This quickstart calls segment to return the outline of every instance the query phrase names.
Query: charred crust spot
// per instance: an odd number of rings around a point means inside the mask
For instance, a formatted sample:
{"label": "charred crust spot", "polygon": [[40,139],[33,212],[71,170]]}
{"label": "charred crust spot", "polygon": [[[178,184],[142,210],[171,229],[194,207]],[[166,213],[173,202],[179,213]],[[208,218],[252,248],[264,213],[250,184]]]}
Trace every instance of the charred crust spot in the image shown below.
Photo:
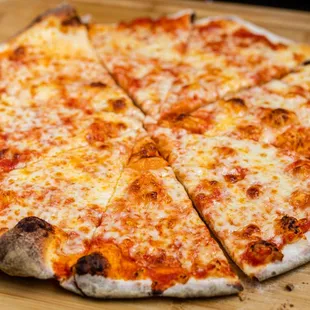
{"label": "charred crust spot", "polygon": [[242,285],[240,284],[242,283],[237,283],[239,284],[234,284],[231,286],[240,292],[242,292],[244,289]]}
{"label": "charred crust spot", "polygon": [[196,13],[192,13],[190,16],[190,22],[193,23],[195,22],[196,18]]}
{"label": "charred crust spot", "polygon": [[285,215],[285,216],[282,217],[280,221],[281,228],[285,231],[289,231],[294,233],[295,234],[300,234],[301,232],[301,230],[298,224],[298,220],[296,218]]}
{"label": "charred crust spot", "polygon": [[103,88],[107,86],[107,85],[101,82],[93,82],[89,84],[91,85],[89,86],[94,87],[98,87],[98,88],[102,87]]}
{"label": "charred crust spot", "polygon": [[81,257],[77,262],[75,266],[75,270],[78,275],[83,275],[88,274],[95,275],[99,275],[107,276],[107,270],[110,266],[109,262],[108,261],[104,256],[99,253],[92,253],[92,254],[85,256]]}
{"label": "charred crust spot", "polygon": [[76,11],[71,5],[67,4],[63,4],[55,8],[47,10],[47,11],[35,18],[31,24],[29,26],[30,28],[33,24],[37,23],[41,22],[41,21],[50,16],[54,16],[65,17],[67,18],[77,16],[77,12]]}
{"label": "charred crust spot", "polygon": [[158,289],[154,289],[156,290],[152,290],[152,295],[154,296],[158,296],[163,294],[163,291]]}
{"label": "charred crust spot", "polygon": [[247,197],[251,199],[255,199],[259,198],[260,195],[261,185],[256,185],[258,184],[254,185],[253,185],[248,188],[246,192]]}
{"label": "charred crust spot", "polygon": [[79,17],[76,15],[77,16],[73,16],[66,19],[62,21],[62,26],[78,26],[82,24],[82,23]]}
{"label": "charred crust spot", "polygon": [[301,64],[304,66],[310,65],[310,59],[305,61]]}
{"label": "charred crust spot", "polygon": [[34,217],[29,217],[25,218],[18,222],[19,223],[15,226],[19,229],[23,231],[28,233],[32,233],[36,232],[40,230],[42,231],[46,231],[46,235],[45,233],[44,236],[47,237],[49,232],[51,232],[54,230],[53,229],[52,225],[41,219],[33,216]]}

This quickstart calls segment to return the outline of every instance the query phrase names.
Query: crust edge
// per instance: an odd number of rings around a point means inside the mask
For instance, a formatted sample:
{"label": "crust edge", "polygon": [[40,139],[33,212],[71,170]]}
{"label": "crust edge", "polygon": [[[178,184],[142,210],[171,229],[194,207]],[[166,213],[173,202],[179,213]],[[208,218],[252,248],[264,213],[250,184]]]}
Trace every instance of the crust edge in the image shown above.
{"label": "crust edge", "polygon": [[222,16],[212,16],[200,19],[195,22],[195,25],[202,25],[210,21],[220,20],[222,19],[227,20],[231,20],[239,23],[243,25],[253,32],[266,36],[268,39],[275,43],[278,43],[291,44],[296,42],[294,41],[278,35],[262,27],[258,26],[255,24],[247,21],[237,16],[233,15],[224,15]]}
{"label": "crust edge", "polygon": [[69,17],[75,17],[79,19],[80,21],[80,19],[75,8],[72,5],[65,3],[49,9],[35,17],[29,24],[3,42],[6,43],[13,39],[17,37],[31,28],[38,23],[39,23],[50,16],[55,16],[63,20]]}
{"label": "crust edge", "polygon": [[54,228],[48,222],[36,217],[27,217],[18,222],[16,226],[5,233],[0,238],[0,269],[4,272],[11,276],[32,277],[43,279],[53,278],[54,274],[46,259],[49,245],[52,243],[55,236]]}
{"label": "crust edge", "polygon": [[108,299],[113,298],[141,298],[154,296],[171,297],[183,298],[206,297],[210,297],[237,294],[244,289],[238,280],[230,280],[223,278],[212,278],[203,280],[199,280],[192,278],[185,284],[177,284],[165,290],[162,294],[154,293],[152,290],[152,283],[150,279],[133,281],[117,280],[110,279],[99,275],[92,275],[90,274],[80,275],[75,274],[75,282],[80,291],[85,295],[89,297]]}
{"label": "crust edge", "polygon": [[294,243],[285,246],[283,250],[284,257],[282,261],[270,264],[269,264],[259,271],[249,275],[256,278],[260,281],[263,281],[267,279],[284,273],[294,269],[310,261],[310,232],[306,232],[306,240],[300,240]]}

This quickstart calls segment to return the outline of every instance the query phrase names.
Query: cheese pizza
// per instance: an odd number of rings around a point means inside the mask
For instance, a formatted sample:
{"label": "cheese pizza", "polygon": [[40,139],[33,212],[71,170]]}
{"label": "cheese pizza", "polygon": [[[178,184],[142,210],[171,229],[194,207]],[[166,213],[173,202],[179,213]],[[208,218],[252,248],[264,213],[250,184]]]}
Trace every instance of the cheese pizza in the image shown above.
{"label": "cheese pizza", "polygon": [[14,276],[30,276],[43,279],[56,278],[62,287],[84,296],[103,298],[128,298],[154,296],[201,297],[235,294],[242,290],[242,286],[221,248],[209,233],[210,228],[231,257],[248,276],[263,280],[296,267],[310,260],[310,153],[309,116],[310,84],[309,47],[286,40],[235,17],[207,18],[194,23],[192,10],[188,10],[156,19],[146,18],[114,24],[83,24],[72,6],[64,5],[40,15],[29,27],[0,46],[0,270]]}

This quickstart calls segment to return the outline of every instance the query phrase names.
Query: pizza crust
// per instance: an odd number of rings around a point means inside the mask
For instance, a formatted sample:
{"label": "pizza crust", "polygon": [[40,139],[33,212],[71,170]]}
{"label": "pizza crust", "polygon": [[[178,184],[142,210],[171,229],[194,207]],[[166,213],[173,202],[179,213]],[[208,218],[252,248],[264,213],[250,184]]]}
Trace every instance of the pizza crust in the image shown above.
{"label": "pizza crust", "polygon": [[84,296],[83,292],[79,289],[77,285],[76,286],[75,278],[74,276],[70,276],[69,278],[64,281],[61,281],[60,284],[63,288],[69,291],[79,295]]}
{"label": "pizza crust", "polygon": [[244,20],[237,16],[231,15],[227,15],[229,16],[214,16],[201,19],[195,22],[196,25],[202,25],[211,21],[222,20],[231,20],[243,25],[251,31],[257,34],[262,35],[263,35],[268,38],[271,42],[276,43],[277,43],[291,44],[295,42],[286,38],[275,34],[271,32],[266,29]]}
{"label": "pizza crust", "polygon": [[150,296],[152,295],[152,291],[151,287],[152,283],[151,280],[138,280],[134,281],[116,280],[103,277],[105,276],[87,274],[83,275],[79,275],[75,274],[75,282],[80,291],[85,295],[90,297],[101,298],[138,298]]}
{"label": "pizza crust", "polygon": [[41,219],[36,217],[27,217],[18,222],[16,226],[2,235],[0,238],[0,269],[6,273],[13,276],[32,277],[43,279],[53,278],[54,272],[47,262],[48,250],[49,247],[55,238],[55,234],[53,226]]}
{"label": "pizza crust", "polygon": [[59,18],[61,20],[73,19],[81,24],[82,24],[82,22],[79,17],[75,8],[68,4],[62,4],[54,8],[48,10],[44,12],[38,16],[33,19],[27,26],[22,29],[5,41],[6,42],[8,42],[26,31],[32,27],[36,24],[39,23],[50,16],[55,16]]}
{"label": "pizza crust", "polygon": [[244,289],[238,280],[233,282],[223,278],[212,278],[199,280],[192,278],[185,284],[177,284],[171,287],[164,291],[163,296],[184,298],[201,297],[208,297],[226,295],[236,294]]}
{"label": "pizza crust", "polygon": [[134,281],[116,280],[110,279],[100,275],[93,275],[87,274],[85,275],[75,275],[75,280],[78,287],[86,296],[98,298],[139,298],[153,296],[176,297],[180,298],[203,297],[207,297],[225,295],[235,294],[239,292],[243,289],[240,283],[236,281],[232,282],[223,278],[214,278],[205,280],[199,280],[192,278],[185,284],[177,284],[167,289],[161,294],[152,291],[152,280],[138,280]]}
{"label": "pizza crust", "polygon": [[284,256],[282,261],[270,264],[266,266],[261,270],[257,272],[254,272],[254,277],[261,281],[265,280],[269,278],[273,277],[291,270],[306,263],[310,261],[310,232],[306,232],[306,240],[304,239],[292,244],[287,245],[283,248],[282,252]]}
{"label": "pizza crust", "polygon": [[186,9],[179,11],[175,13],[167,15],[167,18],[172,19],[176,19],[183,16],[187,15],[191,15],[191,22],[195,22],[194,21],[196,17],[196,12],[195,14],[194,10],[190,9]]}

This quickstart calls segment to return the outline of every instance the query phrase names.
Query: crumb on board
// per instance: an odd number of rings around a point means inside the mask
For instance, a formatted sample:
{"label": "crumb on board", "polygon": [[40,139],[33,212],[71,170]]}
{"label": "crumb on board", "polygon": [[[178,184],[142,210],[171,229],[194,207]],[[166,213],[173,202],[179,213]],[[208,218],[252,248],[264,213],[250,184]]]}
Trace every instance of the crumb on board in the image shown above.
{"label": "crumb on board", "polygon": [[280,305],[277,309],[278,310],[285,310],[289,308],[290,307],[291,308],[295,306],[292,304],[284,303]]}
{"label": "crumb on board", "polygon": [[246,298],[244,294],[243,293],[239,293],[238,296],[240,301],[244,301]]}
{"label": "crumb on board", "polygon": [[286,290],[291,292],[292,291],[294,290],[294,285],[290,283],[286,285],[285,288]]}

